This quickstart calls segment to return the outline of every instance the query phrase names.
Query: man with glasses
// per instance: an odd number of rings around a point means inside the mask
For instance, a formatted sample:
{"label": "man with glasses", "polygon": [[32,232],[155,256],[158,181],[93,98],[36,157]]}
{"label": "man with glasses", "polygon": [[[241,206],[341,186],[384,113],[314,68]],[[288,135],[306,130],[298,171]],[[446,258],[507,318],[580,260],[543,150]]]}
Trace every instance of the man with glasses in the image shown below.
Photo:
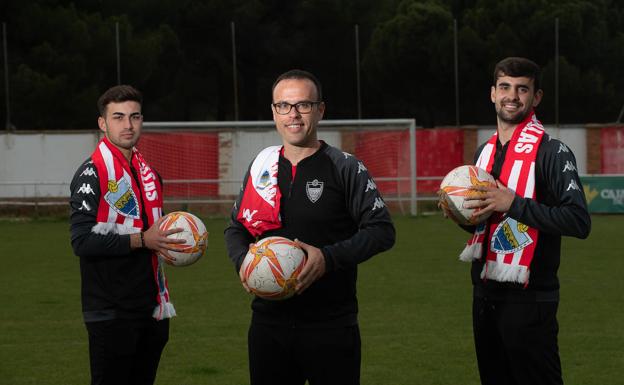
{"label": "man with glasses", "polygon": [[185,242],[166,237],[183,229],[172,229],[164,232],[159,229],[163,207],[162,182],[159,175],[145,161],[135,146],[141,134],[143,118],[141,93],[130,85],[120,85],[108,89],[98,100],[99,113],[98,125],[104,136],[93,153],[77,170],[70,186],[70,203],[71,241],[74,252],[80,259],[82,311],[88,334],[91,375],[91,384],[130,385],[153,384],[162,351],[168,340],[169,318],[175,315],[158,253],[168,258],[167,250],[176,250],[169,244]]}
{"label": "man with glasses", "polygon": [[393,246],[396,234],[389,213],[372,179],[362,162],[317,138],[317,127],[325,111],[320,82],[310,72],[291,70],[279,76],[273,86],[273,118],[283,146],[273,146],[262,151],[252,163],[244,179],[241,193],[233,208],[230,226],[224,231],[228,252],[238,271],[243,286],[247,289],[240,267],[251,243],[268,236],[281,236],[294,240],[307,253],[307,261],[298,279],[295,296],[282,301],[271,301],[256,297],[252,304],[252,319],[248,337],[249,360],[251,384],[302,384],[359,384],[360,374],[360,337],[357,318],[356,280],[358,264]]}

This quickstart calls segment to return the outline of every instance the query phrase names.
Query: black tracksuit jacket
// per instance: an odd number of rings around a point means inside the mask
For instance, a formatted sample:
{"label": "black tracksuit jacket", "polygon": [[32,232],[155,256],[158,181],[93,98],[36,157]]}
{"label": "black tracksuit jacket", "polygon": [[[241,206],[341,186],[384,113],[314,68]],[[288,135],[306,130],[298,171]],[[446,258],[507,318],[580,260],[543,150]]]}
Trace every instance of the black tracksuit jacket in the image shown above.
{"label": "black tracksuit jacket", "polygon": [[[494,299],[526,301],[534,301],[536,292],[558,292],[559,284],[557,273],[560,264],[561,244],[561,236],[585,238],[590,234],[591,222],[582,185],[577,172],[575,158],[572,152],[565,144],[545,134],[538,149],[535,168],[536,200],[521,197],[516,195],[508,212],[508,216],[538,230],[539,234],[534,256],[530,266],[529,282],[526,289],[523,284],[513,283],[503,283],[491,280],[484,280],[480,278],[485,259],[486,246],[483,250],[483,255],[480,260],[473,262],[471,272],[473,284],[481,295]],[[509,144],[509,140],[503,147],[497,139],[495,158],[491,174],[498,180]],[[485,144],[476,151],[475,164]]]}
{"label": "black tracksuit jacket", "polygon": [[[292,164],[283,156],[279,157],[278,183],[282,196],[280,203],[281,228],[263,233],[260,238],[271,236],[281,236],[293,240],[298,239],[322,250],[326,264],[326,273],[301,294],[282,301],[271,301],[256,297],[252,304],[254,322],[296,327],[316,327],[352,325],[357,323],[356,281],[358,264],[393,246],[395,239],[395,230],[389,213],[373,181],[363,164],[354,157],[322,142],[321,147],[317,152],[299,162],[292,180]],[[250,243],[257,241],[236,218],[243,191],[233,208],[230,225],[224,230],[228,253],[238,272]],[[306,191],[307,184],[316,180],[323,183],[322,195],[313,203]],[[242,183],[245,187],[249,176],[248,171]]]}
{"label": "black tracksuit jacket", "polygon": [[[92,322],[123,318],[137,318],[150,317],[157,303],[157,290],[151,260],[151,252],[144,248],[131,250],[129,234],[122,235],[111,233],[104,235],[96,234],[91,231],[95,225],[101,193],[99,185],[97,170],[89,158],[75,173],[70,186],[70,221],[71,243],[75,254],[80,257],[81,287],[82,310],[85,322]],[[138,174],[132,169],[133,176],[138,184]],[[148,223],[143,209],[143,223]],[[139,201],[141,208],[144,202]]]}

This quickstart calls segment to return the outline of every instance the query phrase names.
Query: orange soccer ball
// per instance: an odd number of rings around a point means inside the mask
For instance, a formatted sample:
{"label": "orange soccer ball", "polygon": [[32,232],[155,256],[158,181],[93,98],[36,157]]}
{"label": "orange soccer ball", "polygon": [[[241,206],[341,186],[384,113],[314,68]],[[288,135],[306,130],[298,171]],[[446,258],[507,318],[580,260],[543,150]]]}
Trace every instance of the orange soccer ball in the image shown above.
{"label": "orange soccer ball", "polygon": [[182,228],[183,231],[168,236],[168,238],[175,239],[184,239],[186,243],[174,244],[169,244],[177,250],[168,252],[176,260],[172,262],[164,259],[166,263],[175,266],[187,266],[196,262],[204,253],[207,247],[207,242],[208,234],[205,226],[201,220],[194,215],[187,212],[178,211],[167,214],[160,226],[161,231],[176,228]]}
{"label": "orange soccer ball", "polygon": [[474,212],[478,212],[479,209],[465,208],[464,205],[465,198],[477,196],[481,193],[471,189],[472,187],[481,186],[491,186],[496,187],[496,181],[492,176],[484,170],[478,167],[470,165],[463,165],[452,170],[446,175],[441,184],[439,192],[440,198],[440,203],[446,210],[450,218],[459,224],[466,225],[475,225],[486,220],[488,216],[479,217],[479,223],[475,222],[471,217]]}
{"label": "orange soccer ball", "polygon": [[281,300],[289,298],[294,294],[297,278],[306,262],[306,257],[302,249],[297,246],[294,242],[286,238],[274,236],[265,238],[250,247],[241,267],[248,286],[254,294],[262,298],[274,300]]}

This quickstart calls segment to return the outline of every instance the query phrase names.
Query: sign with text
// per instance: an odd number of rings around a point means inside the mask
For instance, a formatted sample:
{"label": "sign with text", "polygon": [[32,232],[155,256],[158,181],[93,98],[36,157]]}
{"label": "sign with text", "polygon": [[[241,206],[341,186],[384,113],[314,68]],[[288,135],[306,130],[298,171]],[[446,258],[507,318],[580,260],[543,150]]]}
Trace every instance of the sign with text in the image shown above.
{"label": "sign with text", "polygon": [[624,213],[624,176],[583,176],[581,179],[586,197],[590,213]]}

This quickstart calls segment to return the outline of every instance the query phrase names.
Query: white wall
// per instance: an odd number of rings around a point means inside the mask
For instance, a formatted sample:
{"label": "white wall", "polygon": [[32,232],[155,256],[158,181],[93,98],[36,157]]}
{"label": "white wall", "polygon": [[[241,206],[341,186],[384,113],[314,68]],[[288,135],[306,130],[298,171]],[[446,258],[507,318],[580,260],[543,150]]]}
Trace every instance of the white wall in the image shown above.
{"label": "white wall", "polygon": [[[79,165],[91,154],[98,140],[98,133],[94,132],[58,133],[32,133],[0,134],[0,182],[19,182],[23,185],[12,185],[0,184],[0,197],[24,197],[28,196],[57,197],[69,195],[69,183]],[[37,187],[25,183],[39,183]]]}

